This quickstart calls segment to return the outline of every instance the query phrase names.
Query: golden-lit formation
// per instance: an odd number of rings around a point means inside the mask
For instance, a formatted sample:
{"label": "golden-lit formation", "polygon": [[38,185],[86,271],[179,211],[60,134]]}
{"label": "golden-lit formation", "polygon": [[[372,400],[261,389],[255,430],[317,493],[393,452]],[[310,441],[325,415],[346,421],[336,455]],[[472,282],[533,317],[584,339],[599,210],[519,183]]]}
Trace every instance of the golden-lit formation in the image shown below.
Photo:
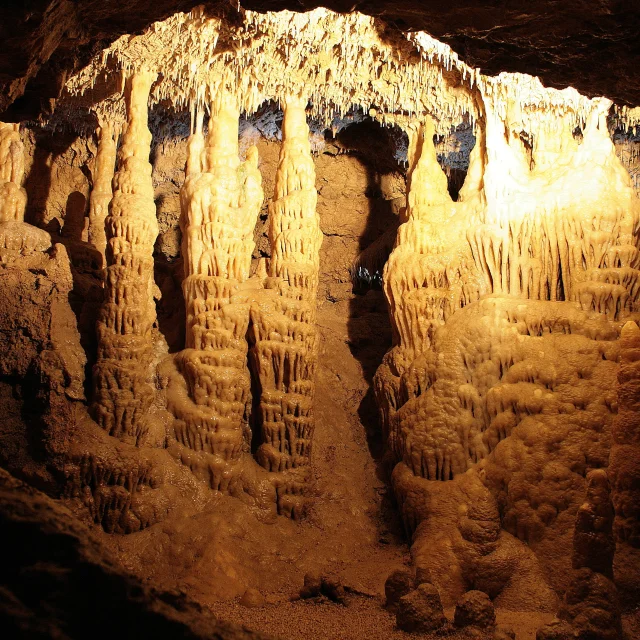
{"label": "golden-lit formation", "polygon": [[306,99],[289,95],[284,104],[283,139],[275,182],[274,200],[270,207],[269,239],[272,251],[264,293],[252,308],[253,361],[260,383],[260,416],[263,441],[257,453],[257,459],[263,467],[276,474],[275,482],[279,512],[295,516],[301,515],[304,509],[304,493],[309,479],[312,441],[314,428],[313,408],[318,341],[315,325],[320,246],[322,239],[316,208],[315,174],[305,113]]}
{"label": "golden-lit formation", "polygon": [[109,205],[113,196],[112,186],[116,157],[116,142],[113,129],[110,123],[106,123],[98,132],[99,140],[93,179],[93,186],[90,199],[89,222],[89,241],[100,253],[102,257],[102,265],[106,267],[106,252],[107,242],[105,226],[105,221],[108,215]]}
{"label": "golden-lit formation", "polygon": [[[234,502],[283,527],[299,527],[276,514],[297,520],[310,511],[315,494],[312,449],[320,434],[333,441],[325,456],[337,459],[332,398],[317,398],[316,375],[328,330],[322,322],[322,304],[335,303],[327,315],[348,315],[346,342],[355,354],[367,340],[383,344],[367,372],[367,357],[353,367],[374,393],[385,450],[379,467],[386,466],[406,534],[410,537],[414,572],[392,580],[387,602],[404,611],[421,598],[433,597],[438,613],[434,628],[444,625],[442,610],[482,590],[500,608],[556,613],[576,629],[607,627],[615,639],[621,630],[614,604],[605,625],[596,619],[618,596],[613,582],[613,544],[632,557],[640,549],[640,491],[637,488],[640,396],[640,200],[626,168],[617,156],[609,125],[640,126],[639,109],[615,108],[607,98],[586,98],[573,89],[546,89],[536,77],[504,73],[493,78],[471,68],[446,46],[422,32],[404,34],[358,12],[338,14],[322,8],[305,13],[239,11],[234,20],[208,14],[204,6],[151,25],[142,34],[122,36],[68,80],[61,103],[99,123],[88,206],[89,244],[102,256],[102,264],[77,278],[76,289],[92,301],[104,296],[96,318],[84,306],[77,317],[97,327],[90,414],[74,423],[73,469],[65,472],[94,519],[111,531],[137,531],[165,518],[179,502],[185,514]],[[369,251],[382,273],[382,292],[376,292],[390,322],[389,339],[367,336],[360,340],[357,309],[376,306],[376,293],[356,296],[348,282],[331,282],[322,290],[326,235],[347,226],[314,151],[333,144],[331,155],[344,151],[335,132],[355,119],[394,128],[406,149],[406,183],[399,163],[362,177],[368,210],[362,213],[361,257]],[[50,234],[25,223],[24,152],[18,126],[0,124],[0,261],[49,249]],[[475,141],[462,177],[454,189],[443,168],[443,137],[463,130]],[[153,117],[165,118],[158,140],[172,138],[166,119],[186,119],[178,137],[187,157],[165,159],[156,135]],[[159,258],[163,216],[173,206],[175,252]],[[374,206],[384,207],[384,229],[363,243]],[[240,580],[224,549],[215,548],[227,580]],[[317,381],[320,389],[340,384],[340,364]],[[354,392],[349,411],[366,413],[366,391]],[[588,611],[571,600],[580,589],[597,604]],[[304,588],[318,596],[332,581],[309,579]],[[272,114],[269,148],[257,123]],[[394,602],[393,580],[412,586]],[[72,253],[82,242],[61,234]]]}
{"label": "golden-lit formation", "polygon": [[156,74],[142,70],[130,78],[127,88],[127,127],[118,154],[118,166],[113,181],[113,196],[105,223],[107,247],[107,267],[105,281],[105,298],[97,324],[98,342],[98,360],[94,368],[93,413],[97,422],[111,435],[138,444],[148,429],[148,414],[154,394],[150,381],[153,344],[151,334],[156,317],[154,297],[157,289],[153,277],[153,247],[158,233],[149,160],[151,136],[148,126],[148,94]]}
{"label": "golden-lit formation", "polygon": [[51,239],[48,233],[24,222],[25,209],[27,202],[27,194],[22,185],[24,170],[24,148],[19,131],[19,125],[0,123],[0,263],[10,262],[17,257],[31,253],[48,249],[51,245]]}
{"label": "golden-lit formation", "polygon": [[202,118],[198,117],[196,130],[189,140],[186,180],[181,192],[183,244],[185,262],[183,287],[187,317],[186,349],[179,354],[176,362],[182,377],[173,376],[169,392],[169,407],[176,417],[174,431],[178,456],[199,477],[208,482],[213,489],[225,492],[233,491],[239,479],[241,455],[248,445],[247,422],[251,401],[251,384],[247,361],[247,332],[249,325],[249,303],[242,288],[249,275],[253,246],[253,231],[263,198],[255,148],[248,152],[246,162],[241,163],[238,156],[238,108],[236,98],[224,93],[214,105],[206,144],[202,132]]}

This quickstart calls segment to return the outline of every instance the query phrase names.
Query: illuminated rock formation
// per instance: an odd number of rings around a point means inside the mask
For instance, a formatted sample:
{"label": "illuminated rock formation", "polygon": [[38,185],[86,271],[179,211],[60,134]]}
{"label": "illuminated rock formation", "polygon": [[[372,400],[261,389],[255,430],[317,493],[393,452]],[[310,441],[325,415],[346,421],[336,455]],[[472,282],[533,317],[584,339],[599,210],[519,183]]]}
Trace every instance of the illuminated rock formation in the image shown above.
{"label": "illuminated rock formation", "polygon": [[[478,563],[472,561],[457,537],[448,504],[474,504],[488,488],[484,501],[499,500],[501,517],[483,518],[479,531],[502,522],[507,532],[535,546],[562,535],[562,522],[585,487],[580,470],[606,465],[609,430],[616,406],[611,384],[615,376],[620,320],[637,309],[637,242],[638,204],[626,173],[615,156],[604,120],[610,103],[595,100],[588,106],[548,92],[549,110],[541,111],[529,101],[526,84],[518,88],[483,84],[484,119],[479,124],[478,144],[459,203],[451,203],[430,142],[432,130],[415,146],[417,160],[411,176],[407,222],[399,228],[396,246],[385,268],[385,288],[396,333],[395,345],[376,375],[376,391],[389,444],[398,462],[392,478],[408,531],[415,532],[413,552],[417,562],[431,567],[448,597],[475,583]],[[537,572],[527,549],[511,538],[502,545],[511,565],[527,561],[526,573]],[[519,570],[493,577],[492,592],[507,601]],[[574,140],[575,118],[584,116],[583,142]],[[549,443],[557,438],[566,444],[550,456]],[[458,566],[460,574],[445,571],[445,566]],[[482,485],[469,480],[480,472]],[[561,585],[563,575],[554,575],[554,584]],[[541,595],[550,610],[554,600]]]}
{"label": "illuminated rock formation", "polygon": [[[149,517],[120,487],[124,477],[142,495],[180,469],[181,480],[164,484],[175,489],[186,476],[204,494],[212,490],[242,498],[243,504],[299,518],[309,503],[319,334],[316,324],[320,231],[308,116],[322,129],[352,116],[402,128],[409,136],[407,208],[398,204],[390,234],[362,260],[381,267],[393,236],[396,241],[383,273],[394,341],[374,379],[393,487],[418,574],[430,573],[446,607],[471,589],[486,592],[500,608],[558,611],[556,593],[602,593],[608,599],[612,546],[603,477],[609,458],[618,543],[638,547],[635,342],[640,311],[640,208],[628,175],[616,156],[608,128],[610,101],[544,88],[536,78],[509,74],[488,78],[424,32],[401,33],[368,16],[318,9],[304,14],[238,11],[233,19],[198,8],[157,23],[144,32],[121,37],[67,81],[65,99],[72,107],[88,107],[114,123],[121,109],[114,74],[144,64],[163,71],[153,88],[150,74],[135,75],[128,90],[128,128],[120,154],[106,231],[106,300],[100,317],[93,414],[108,433],[127,441],[117,449],[128,462],[120,468],[81,452],[75,475],[93,480],[91,515],[111,531],[135,531],[167,513],[173,496]],[[164,347],[161,335],[153,336],[153,244],[157,230],[148,157],[147,97],[159,119],[189,107],[193,115],[181,204],[182,257],[167,268],[175,292],[181,280],[186,307],[186,349],[164,359],[159,369],[155,420],[150,420],[152,363]],[[238,142],[240,113],[250,117],[266,101],[274,114],[281,105],[285,117],[267,238],[250,264],[263,193],[256,148],[241,163]],[[464,185],[447,183],[437,140],[460,124],[476,137]],[[91,240],[99,249],[114,149],[113,135],[105,128],[100,141],[91,207]],[[1,129],[0,149],[9,218],[21,208],[14,130]],[[160,462],[128,445],[142,444],[150,421]],[[204,104],[212,105],[207,139],[203,133]],[[266,186],[275,171],[264,154]],[[215,495],[218,516],[231,501]],[[179,170],[171,168],[173,185],[180,183]],[[274,115],[272,140],[279,134]]]}
{"label": "illuminated rock formation", "polygon": [[107,240],[105,228],[105,221],[107,217],[110,203],[113,195],[112,186],[116,156],[116,143],[112,127],[107,123],[99,128],[98,135],[99,140],[93,175],[93,186],[90,199],[89,224],[89,242],[102,254],[102,266],[106,266],[106,254]]}
{"label": "illuminated rock formation", "polygon": [[24,215],[27,199],[27,195],[25,189],[21,187],[24,173],[24,147],[20,137],[19,125],[0,123],[0,262],[8,262],[20,256],[48,249],[51,245],[51,240],[49,234],[33,226],[24,223]]}
{"label": "illuminated rock formation", "polygon": [[113,181],[114,191],[106,221],[107,251],[107,270],[105,284],[105,298],[97,324],[98,341],[98,360],[94,368],[94,393],[92,409],[96,421],[111,435],[133,443],[140,443],[148,428],[147,418],[155,393],[150,383],[153,354],[152,331],[155,320],[155,292],[157,288],[153,279],[153,247],[158,232],[149,159],[151,136],[147,123],[147,103],[150,88],[156,77],[152,72],[143,71],[133,75],[127,82],[127,127],[118,155],[118,169]]}
{"label": "illuminated rock formation", "polygon": [[253,230],[263,199],[256,147],[249,150],[246,162],[241,163],[238,156],[238,129],[239,109],[235,98],[225,93],[213,104],[206,146],[202,132],[202,115],[198,118],[196,131],[189,140],[186,180],[181,193],[184,267],[185,277],[183,285],[187,316],[186,349],[175,358],[180,375],[172,375],[169,391],[169,407],[175,416],[173,449],[178,457],[215,490],[229,492],[235,490],[242,468],[240,455],[249,448],[248,416],[251,404],[251,382],[247,362],[247,334],[250,302],[242,291],[242,284],[248,279],[254,245]]}
{"label": "illuminated rock formation", "polygon": [[274,482],[277,491],[278,511],[298,518],[304,510],[304,494],[310,471],[311,446],[314,427],[313,408],[318,341],[315,323],[319,260],[319,251],[322,239],[316,208],[315,168],[311,154],[305,110],[306,100],[288,95],[284,104],[283,139],[276,176],[274,199],[270,207],[269,237],[272,250],[266,287],[268,296],[252,307],[253,360],[260,383],[260,420],[262,432],[262,443],[257,453],[257,459],[263,467],[276,474]]}

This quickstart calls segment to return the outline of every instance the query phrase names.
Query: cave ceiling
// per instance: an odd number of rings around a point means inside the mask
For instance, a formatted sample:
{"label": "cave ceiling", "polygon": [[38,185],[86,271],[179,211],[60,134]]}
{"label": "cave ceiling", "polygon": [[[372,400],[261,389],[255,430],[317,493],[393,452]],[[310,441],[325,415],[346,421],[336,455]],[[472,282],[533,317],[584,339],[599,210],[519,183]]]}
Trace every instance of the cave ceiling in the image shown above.
{"label": "cave ceiling", "polygon": [[[470,0],[417,2],[413,0],[393,1],[375,0],[359,3],[331,0],[322,5],[338,12],[357,11],[381,18],[393,30],[424,30],[451,46],[468,65],[480,68],[484,74],[496,74],[502,71],[521,72],[539,76],[546,85],[561,88],[571,85],[588,96],[604,95],[619,104],[640,105],[640,83],[635,81],[640,44],[637,34],[640,26],[640,7],[636,0],[563,0],[524,0],[477,2]],[[141,0],[125,3],[90,0],[41,0],[24,3],[5,2],[0,9],[0,115],[5,120],[29,119],[51,109],[51,100],[58,97],[69,75],[86,64],[92,57],[124,33],[139,33],[154,21],[162,20],[176,11],[186,11],[203,2],[191,0]],[[258,11],[309,10],[321,5],[313,0],[284,1],[249,0],[241,6]],[[222,16],[231,21],[238,16],[237,5],[205,2],[209,14]]]}

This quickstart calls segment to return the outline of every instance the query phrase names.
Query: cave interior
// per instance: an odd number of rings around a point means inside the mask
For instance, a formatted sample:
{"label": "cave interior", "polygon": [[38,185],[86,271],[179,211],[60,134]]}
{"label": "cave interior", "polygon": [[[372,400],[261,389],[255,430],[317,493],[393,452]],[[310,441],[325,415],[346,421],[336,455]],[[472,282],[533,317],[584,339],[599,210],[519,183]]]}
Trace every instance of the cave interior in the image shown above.
{"label": "cave interior", "polygon": [[116,10],[90,2],[41,2],[13,13],[0,8],[0,242],[0,520],[11,550],[0,585],[0,618],[9,638],[125,637],[383,639],[438,638],[629,640],[640,637],[640,111],[637,63],[640,10],[623,1],[591,17],[570,1],[562,11],[544,1],[465,13],[466,1],[420,9],[408,2],[329,7],[158,1]]}

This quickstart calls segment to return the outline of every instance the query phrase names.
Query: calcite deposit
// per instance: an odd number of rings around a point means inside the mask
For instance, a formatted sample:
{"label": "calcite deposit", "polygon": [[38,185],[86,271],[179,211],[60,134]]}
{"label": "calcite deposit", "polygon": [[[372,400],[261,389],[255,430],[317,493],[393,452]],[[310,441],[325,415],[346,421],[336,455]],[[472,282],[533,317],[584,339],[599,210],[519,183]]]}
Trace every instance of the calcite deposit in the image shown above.
{"label": "calcite deposit", "polygon": [[148,113],[147,106],[148,94],[156,74],[147,71],[134,74],[127,83],[127,127],[118,155],[118,168],[113,180],[114,192],[109,207],[109,216],[104,220],[107,242],[107,266],[105,280],[105,298],[97,324],[98,358],[94,370],[93,414],[97,422],[111,435],[137,443],[146,434],[148,413],[153,400],[153,391],[149,381],[153,347],[151,334],[155,318],[154,294],[157,288],[153,279],[153,247],[157,234],[157,228],[149,159],[151,135],[147,125]]}
{"label": "calcite deposit", "polygon": [[230,598],[257,622],[264,608],[279,607],[271,620],[294,620],[285,637],[309,637],[310,608],[333,602],[329,620],[352,619],[346,630],[326,626],[326,637],[398,637],[399,630],[450,633],[467,626],[491,628],[509,612],[527,613],[527,633],[620,639],[640,589],[640,412],[640,203],[636,178],[638,111],[569,88],[552,90],[534,76],[508,73],[488,77],[426,31],[401,31],[359,11],[261,12],[202,6],[105,42],[87,64],[68,76],[48,120],[0,127],[0,292],[1,395],[9,408],[0,433],[3,464],[64,503],[94,528],[128,569],[164,588],[178,587],[208,606]]}
{"label": "calcite deposit", "polygon": [[212,105],[213,115],[209,122],[209,134],[205,142],[202,132],[202,118],[199,117],[196,130],[189,141],[185,183],[181,193],[183,245],[185,260],[183,288],[187,322],[186,349],[179,354],[176,364],[183,377],[173,382],[169,392],[169,407],[176,418],[174,429],[177,455],[214,489],[225,492],[233,490],[239,479],[242,453],[246,451],[248,413],[251,400],[250,377],[247,365],[247,339],[250,303],[241,288],[249,276],[253,246],[253,231],[263,198],[256,149],[249,150],[247,161],[241,164],[238,155],[238,127],[239,111],[236,97],[222,94],[218,103]]}

